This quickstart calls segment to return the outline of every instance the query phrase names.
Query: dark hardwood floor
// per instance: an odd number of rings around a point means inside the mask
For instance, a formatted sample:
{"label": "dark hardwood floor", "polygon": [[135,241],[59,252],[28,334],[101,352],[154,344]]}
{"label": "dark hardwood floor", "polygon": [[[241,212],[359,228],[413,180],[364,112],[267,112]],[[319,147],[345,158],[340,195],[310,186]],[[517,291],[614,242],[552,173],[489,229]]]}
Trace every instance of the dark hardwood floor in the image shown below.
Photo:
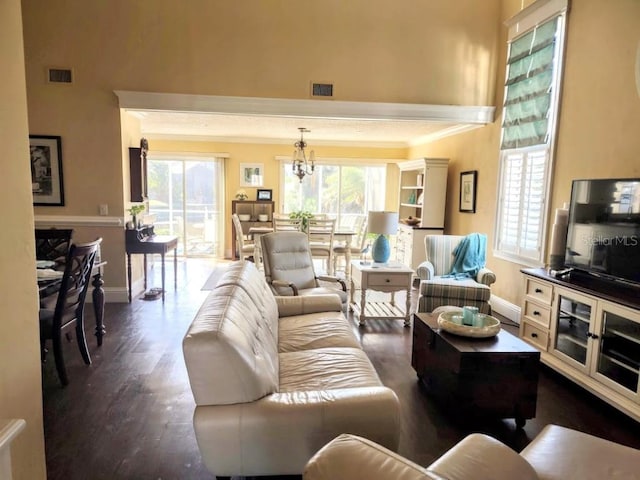
{"label": "dark hardwood floor", "polygon": [[[89,305],[87,309],[86,324],[93,364],[84,366],[75,342],[63,342],[70,384],[65,388],[60,387],[51,353],[43,371],[43,398],[47,467],[49,480],[190,479],[214,479],[202,464],[192,428],[193,401],[182,356],[181,343],[185,331],[208,291],[200,291],[215,264],[212,260],[192,259],[179,262],[178,290],[168,289],[165,302],[136,299],[130,304],[106,304],[105,315],[107,333],[102,347],[97,347],[92,328],[94,319]],[[411,330],[403,327],[401,321],[370,321],[365,328],[354,327],[361,337],[364,349],[372,360],[383,382],[399,395],[402,411],[402,429],[399,454],[426,466],[470,432],[483,432],[492,435],[519,451],[550,422],[577,429],[640,449],[640,425],[546,367],[541,367],[536,418],[528,421],[522,430],[516,429],[514,421],[477,418],[474,422],[463,421],[440,411],[420,386],[410,364]],[[166,285],[174,285],[169,271]],[[515,327],[504,326],[514,332]]]}

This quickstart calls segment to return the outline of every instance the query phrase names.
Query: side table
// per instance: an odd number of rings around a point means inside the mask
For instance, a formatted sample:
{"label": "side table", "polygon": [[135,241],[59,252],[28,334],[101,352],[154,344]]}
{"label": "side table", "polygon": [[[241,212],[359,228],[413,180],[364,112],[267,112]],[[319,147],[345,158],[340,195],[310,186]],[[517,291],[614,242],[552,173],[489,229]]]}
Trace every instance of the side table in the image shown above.
{"label": "side table", "polygon": [[[376,318],[387,319],[403,319],[405,327],[409,327],[411,323],[411,316],[410,311],[413,270],[398,262],[390,262],[385,264],[371,263],[364,264],[359,260],[353,260],[350,264],[350,309],[358,317],[360,327],[365,324],[366,319]],[[367,290],[372,290],[391,293],[391,302],[367,302],[366,295]],[[406,304],[404,310],[395,303],[395,292],[406,290]],[[359,304],[354,299],[354,293],[358,287],[361,291]]]}

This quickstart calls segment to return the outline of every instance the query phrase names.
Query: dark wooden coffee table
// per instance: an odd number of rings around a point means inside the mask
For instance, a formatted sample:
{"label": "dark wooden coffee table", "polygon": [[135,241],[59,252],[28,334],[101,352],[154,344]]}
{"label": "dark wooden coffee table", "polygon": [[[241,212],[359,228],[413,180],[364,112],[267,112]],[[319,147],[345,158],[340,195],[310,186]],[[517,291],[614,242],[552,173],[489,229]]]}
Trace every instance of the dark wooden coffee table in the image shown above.
{"label": "dark wooden coffee table", "polygon": [[497,336],[486,339],[469,338],[453,335],[438,328],[436,316],[418,312],[414,317],[412,365],[430,395],[440,404],[458,415],[469,418],[478,417],[514,418],[517,426],[523,427],[527,419],[535,417],[540,352],[510,333],[502,329]]}

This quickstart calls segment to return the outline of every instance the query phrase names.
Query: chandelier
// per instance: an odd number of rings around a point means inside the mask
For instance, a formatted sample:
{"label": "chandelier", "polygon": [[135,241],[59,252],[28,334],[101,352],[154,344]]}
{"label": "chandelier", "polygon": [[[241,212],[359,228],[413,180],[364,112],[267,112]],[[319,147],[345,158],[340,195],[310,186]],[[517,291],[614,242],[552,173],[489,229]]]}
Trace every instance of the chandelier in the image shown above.
{"label": "chandelier", "polygon": [[311,131],[303,127],[299,127],[301,139],[294,144],[296,149],[293,154],[292,167],[292,171],[299,179],[301,183],[305,175],[313,175],[315,166],[314,164],[315,158],[314,150],[310,150],[308,159],[305,150],[307,143],[303,140],[303,135],[306,131],[308,133]]}

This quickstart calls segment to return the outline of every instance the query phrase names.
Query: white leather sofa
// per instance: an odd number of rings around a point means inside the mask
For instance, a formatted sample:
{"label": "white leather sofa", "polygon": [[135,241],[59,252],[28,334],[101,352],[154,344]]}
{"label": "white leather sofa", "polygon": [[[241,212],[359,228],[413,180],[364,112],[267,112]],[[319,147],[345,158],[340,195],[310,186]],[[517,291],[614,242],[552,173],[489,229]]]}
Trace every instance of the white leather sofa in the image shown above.
{"label": "white leather sofa", "polygon": [[235,262],[222,277],[215,288],[206,298],[183,339],[183,351],[195,403],[194,426],[199,449],[206,467],[217,476],[249,476],[301,474],[306,463],[317,450],[341,433],[350,433],[368,438],[393,450],[397,449],[399,438],[399,402],[394,392],[383,385],[343,313],[339,295],[323,295],[296,297],[275,297],[263,276],[251,262]]}
{"label": "white leather sofa", "polygon": [[574,430],[555,425],[547,425],[537,437],[519,454],[494,438],[481,434],[471,434],[458,443],[427,468],[422,467],[369,440],[348,434],[341,435],[322,448],[308,463],[303,474],[303,480],[345,480],[350,479],[387,480],[577,480],[640,479],[640,451]]}

